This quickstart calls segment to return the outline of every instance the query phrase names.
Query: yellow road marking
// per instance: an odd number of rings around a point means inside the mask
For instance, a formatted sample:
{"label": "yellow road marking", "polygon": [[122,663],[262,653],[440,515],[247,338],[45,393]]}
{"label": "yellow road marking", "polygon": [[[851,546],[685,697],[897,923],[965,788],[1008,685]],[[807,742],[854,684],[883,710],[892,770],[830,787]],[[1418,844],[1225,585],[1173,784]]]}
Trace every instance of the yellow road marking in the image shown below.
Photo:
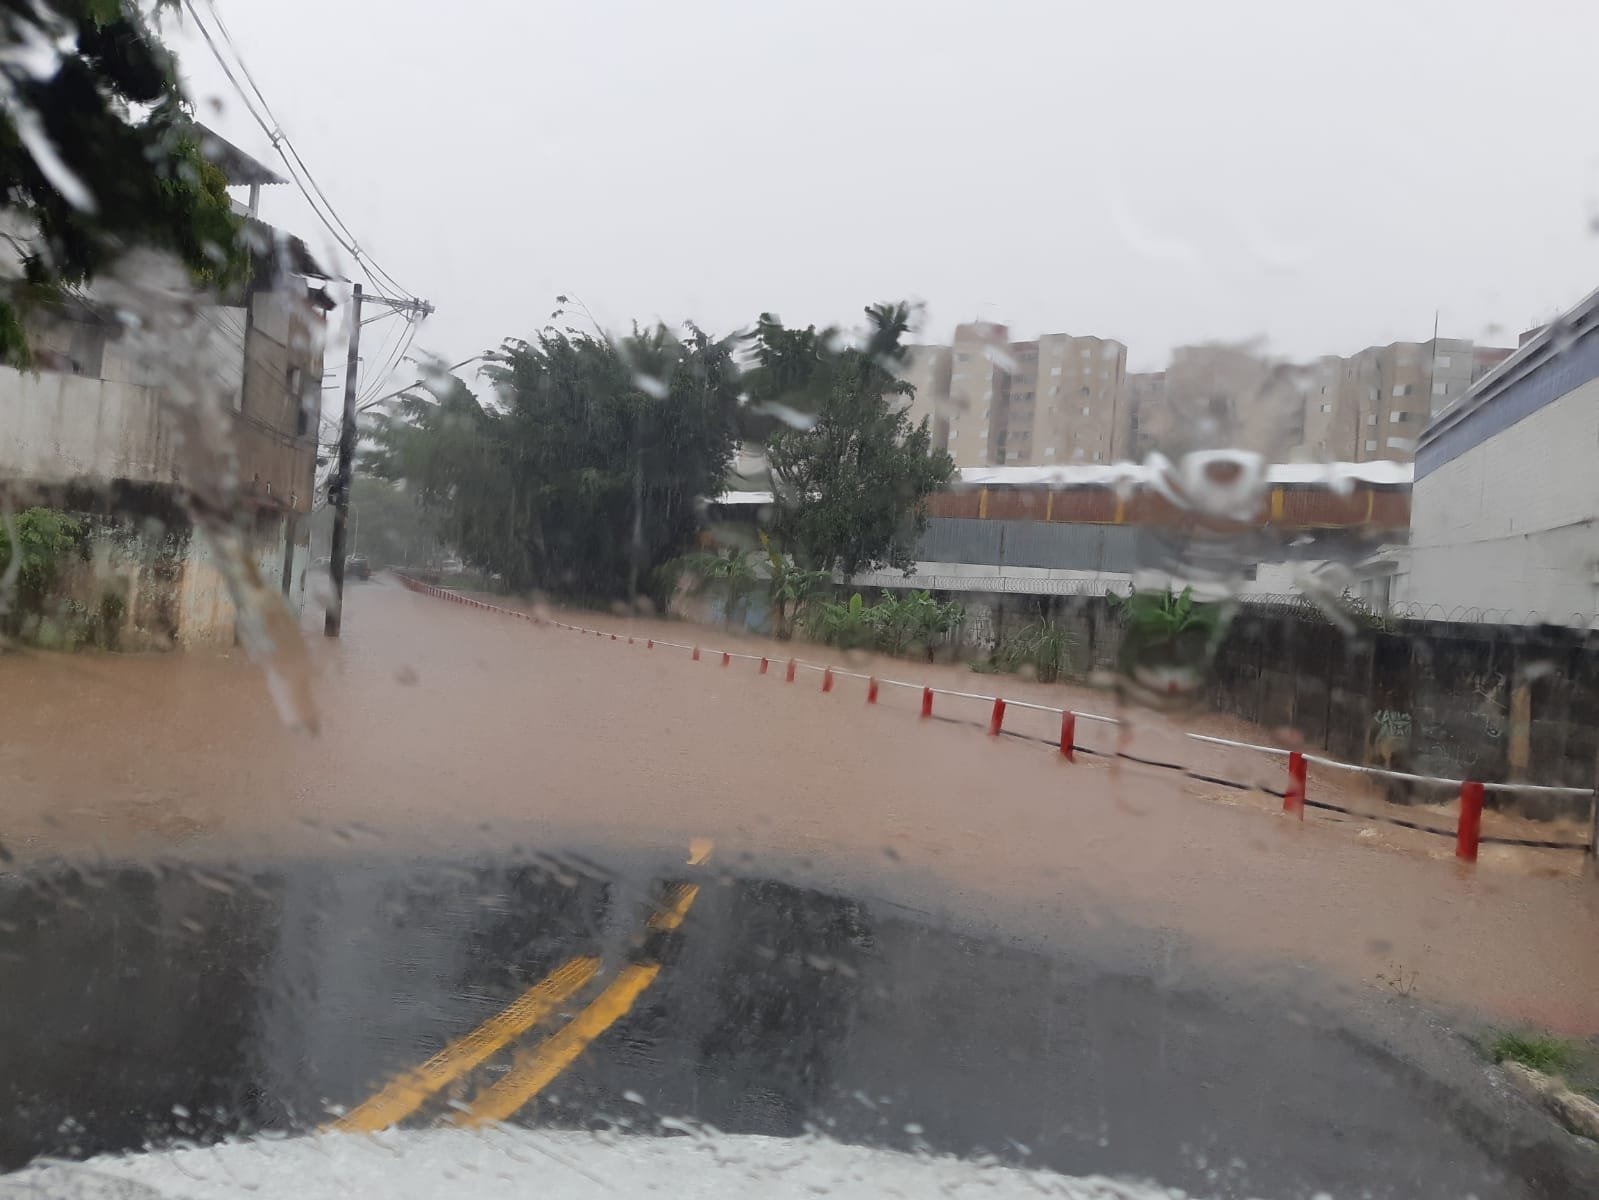
{"label": "yellow road marking", "polygon": [[590,981],[601,963],[597,957],[578,957],[567,961],[501,1011],[418,1067],[398,1075],[366,1101],[330,1125],[331,1129],[349,1132],[373,1132],[387,1128],[414,1112],[431,1096],[457,1078],[481,1064],[504,1045],[552,1014],[556,1008]]}
{"label": "yellow road marking", "polygon": [[647,929],[669,931],[677,929],[682,923],[699,892],[699,885],[685,883],[677,883],[670,886],[666,896],[647,922]]}
{"label": "yellow road marking", "polygon": [[[652,984],[662,968],[657,961],[628,965],[579,1015],[539,1045],[517,1052],[511,1069],[500,1081],[475,1097],[469,1107],[451,1118],[455,1125],[470,1127],[507,1119],[528,1103],[586,1050],[598,1036],[630,1011],[640,995]],[[699,885],[674,883],[646,925],[651,930],[669,931],[679,928],[699,892]]]}

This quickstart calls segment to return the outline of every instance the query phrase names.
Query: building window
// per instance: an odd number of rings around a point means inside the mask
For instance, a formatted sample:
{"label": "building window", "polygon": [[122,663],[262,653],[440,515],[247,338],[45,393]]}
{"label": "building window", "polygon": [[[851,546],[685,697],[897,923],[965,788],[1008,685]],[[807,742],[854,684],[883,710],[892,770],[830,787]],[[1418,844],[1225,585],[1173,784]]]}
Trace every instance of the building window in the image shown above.
{"label": "building window", "polygon": [[1045,448],[1043,453],[1045,457],[1054,457],[1056,453],[1056,448],[1052,446],[1046,447]]}
{"label": "building window", "polygon": [[1400,424],[1409,422],[1411,415],[1409,412],[1398,411],[1390,412],[1390,423],[1395,424]]}
{"label": "building window", "polygon": [[1451,366],[1452,360],[1449,355],[1440,354],[1435,357],[1434,364],[1435,368],[1440,369],[1446,369]]}
{"label": "building window", "polygon": [[1320,411],[1323,413],[1331,413],[1333,406],[1330,404],[1324,403],[1320,405]]}
{"label": "building window", "polygon": [[1090,416],[1090,406],[1083,406],[1081,411],[1083,416]]}
{"label": "building window", "polygon": [[1102,461],[1102,453],[1097,450],[1094,454],[1094,461]]}
{"label": "building window", "polygon": [[1365,422],[1367,426],[1376,426],[1379,420],[1375,414],[1367,414]]}
{"label": "building window", "polygon": [[1449,384],[1447,381],[1435,380],[1432,386],[1432,395],[1436,397],[1447,396],[1449,389]]}
{"label": "building window", "polygon": [[958,429],[952,429],[948,432],[948,440],[952,442],[958,439]]}
{"label": "building window", "polygon": [[1050,374],[1057,377],[1062,374],[1062,368],[1059,366],[1055,366],[1050,368]]}
{"label": "building window", "polygon": [[1367,439],[1364,443],[1365,450],[1369,452],[1375,451],[1377,444],[1375,440]]}
{"label": "building window", "polygon": [[1391,393],[1393,397],[1403,397],[1411,395],[1414,389],[1414,384],[1400,384],[1394,386]]}

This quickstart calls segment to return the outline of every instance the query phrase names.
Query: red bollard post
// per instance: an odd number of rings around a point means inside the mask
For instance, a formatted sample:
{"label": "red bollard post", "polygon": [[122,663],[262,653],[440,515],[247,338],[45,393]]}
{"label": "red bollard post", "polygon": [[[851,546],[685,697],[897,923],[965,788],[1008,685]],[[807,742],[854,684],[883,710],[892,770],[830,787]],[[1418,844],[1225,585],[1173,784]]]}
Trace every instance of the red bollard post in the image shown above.
{"label": "red bollard post", "polygon": [[614,633],[610,635],[610,640],[618,640],[617,635]]}
{"label": "red bollard post", "polygon": [[1303,752],[1290,751],[1288,765],[1289,782],[1284,796],[1283,812],[1288,813],[1296,813],[1303,820],[1308,768]]}
{"label": "red bollard post", "polygon": [[1075,713],[1067,709],[1062,718],[1059,748],[1061,756],[1068,762],[1074,762],[1075,734]]}
{"label": "red bollard post", "polygon": [[766,657],[762,657],[760,661],[759,673],[764,675],[764,674],[768,673],[769,663],[768,659]]}
{"label": "red bollard post", "polygon": [[627,644],[631,645],[635,644],[635,640],[633,636],[629,636],[627,640]]}
{"label": "red bollard post", "polygon": [[795,679],[796,669],[796,660],[792,658],[787,663],[785,678],[785,682],[789,683],[793,683]]}
{"label": "red bollard post", "polygon": [[647,639],[646,648],[652,650],[654,646],[653,639]]}
{"label": "red bollard post", "polygon": [[700,649],[696,644],[693,648],[691,657],[693,661],[699,661],[701,657],[700,653]]}
{"label": "red bollard post", "polygon": [[821,690],[824,693],[830,692],[833,687],[834,676],[831,667],[824,668]]}
{"label": "red bollard post", "polygon": [[1460,797],[1460,812],[1457,830],[1456,858],[1462,861],[1475,863],[1478,858],[1482,812],[1485,792],[1482,782],[1466,781],[1461,784]]}
{"label": "red bollard post", "polygon": [[868,687],[866,701],[869,705],[878,703],[879,687],[879,681],[874,677],[869,677]]}
{"label": "red bollard post", "polygon": [[924,686],[923,691],[921,709],[920,714],[922,718],[930,718],[933,713],[933,691],[930,686]]}
{"label": "red bollard post", "polygon": [[724,651],[722,654],[722,665],[724,668],[729,666],[731,661],[731,657],[729,652]]}
{"label": "red bollard post", "polygon": [[1001,732],[1006,706],[1006,702],[1001,698],[995,698],[988,730],[990,736],[998,736]]}

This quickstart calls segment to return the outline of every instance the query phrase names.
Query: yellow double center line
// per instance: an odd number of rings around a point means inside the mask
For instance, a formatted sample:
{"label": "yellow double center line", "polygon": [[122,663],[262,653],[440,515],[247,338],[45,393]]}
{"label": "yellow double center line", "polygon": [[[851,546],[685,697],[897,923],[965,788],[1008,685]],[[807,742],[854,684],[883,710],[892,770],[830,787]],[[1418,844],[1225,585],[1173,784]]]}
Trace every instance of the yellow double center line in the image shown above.
{"label": "yellow double center line", "polygon": [[[652,984],[662,967],[657,961],[630,964],[580,1013],[562,1029],[535,1047],[517,1051],[511,1070],[501,1080],[475,1098],[469,1107],[453,1115],[454,1125],[472,1127],[509,1118],[530,1101],[584,1052],[593,1040],[630,1011],[640,995]],[[679,927],[698,894],[698,884],[674,884],[662,904],[650,918],[646,928],[669,932]]]}
{"label": "yellow double center line", "polygon": [[[482,1064],[503,1046],[546,1019],[593,978],[601,965],[598,957],[586,956],[569,959],[506,1008],[420,1066],[394,1077],[389,1084],[326,1128],[346,1132],[376,1132],[407,1118],[444,1087]],[[454,1125],[473,1126],[506,1119],[530,1101],[585,1051],[591,1042],[628,1012],[661,971],[661,963],[648,960],[629,964],[568,1024],[537,1046],[518,1051],[508,1074],[452,1118]],[[648,931],[669,932],[679,928],[700,891],[697,884],[678,883],[671,885],[645,925]],[[704,862],[712,849],[708,841],[696,840],[689,860],[694,866]]]}
{"label": "yellow double center line", "polygon": [[480,1065],[507,1043],[550,1016],[557,1008],[590,981],[600,966],[598,957],[577,957],[566,961],[504,1009],[415,1069],[395,1076],[388,1085],[328,1127],[335,1130],[351,1132],[373,1132],[387,1128],[408,1116],[448,1084]]}

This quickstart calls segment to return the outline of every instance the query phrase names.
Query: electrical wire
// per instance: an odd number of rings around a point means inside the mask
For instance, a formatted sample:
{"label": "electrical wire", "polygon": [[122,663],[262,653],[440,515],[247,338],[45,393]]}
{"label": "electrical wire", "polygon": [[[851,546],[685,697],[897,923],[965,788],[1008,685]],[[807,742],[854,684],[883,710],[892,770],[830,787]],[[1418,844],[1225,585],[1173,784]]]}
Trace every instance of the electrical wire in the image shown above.
{"label": "electrical wire", "polygon": [[276,118],[228,32],[213,0],[206,0],[212,18],[261,107],[260,111],[228,62],[216,40],[191,0],[183,0],[183,5],[224,74],[244,104],[246,110],[261,128],[282,160],[290,177],[315,214],[335,240],[352,258],[371,283],[381,291],[390,291],[414,300],[416,296],[376,262],[363,253],[353,232],[333,206]]}
{"label": "electrical wire", "polygon": [[414,340],[420,321],[408,318],[404,327],[399,330],[393,344],[378,356],[384,359],[382,368],[370,376],[367,388],[358,396],[357,403],[363,402],[375,396],[386,382]]}
{"label": "electrical wire", "polygon": [[380,376],[375,376],[370,387],[358,403],[370,401],[392,377],[394,371],[409,352],[421,324],[420,320],[412,319],[409,324],[405,339],[398,351]]}

